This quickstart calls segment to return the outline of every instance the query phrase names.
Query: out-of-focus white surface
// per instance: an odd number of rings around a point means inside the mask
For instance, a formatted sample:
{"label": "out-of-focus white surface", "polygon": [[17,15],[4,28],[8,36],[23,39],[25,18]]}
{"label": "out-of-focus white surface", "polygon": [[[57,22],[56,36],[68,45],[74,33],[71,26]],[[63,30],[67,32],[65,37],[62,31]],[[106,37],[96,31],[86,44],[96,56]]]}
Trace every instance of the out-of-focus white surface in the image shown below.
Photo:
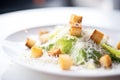
{"label": "out-of-focus white surface", "polygon": [[[8,35],[11,33],[15,32],[21,29],[24,29],[32,27],[40,26],[44,25],[61,24],[67,24],[69,22],[69,18],[71,14],[76,14],[83,15],[83,24],[88,25],[101,27],[106,28],[114,29],[118,31],[120,30],[120,26],[119,28],[120,22],[120,12],[118,11],[113,11],[115,12],[109,11],[104,11],[95,9],[85,8],[52,8],[50,9],[48,8],[44,9],[37,9],[22,11],[15,12],[6,14],[0,15],[0,38],[0,42]],[[13,68],[12,69],[10,64],[13,64],[5,54],[0,50],[0,76],[4,77],[4,78],[4,80],[8,78],[5,78],[7,74],[6,70],[10,72],[7,72],[11,74],[15,74],[14,72],[16,71],[17,74],[17,71],[16,69],[20,69],[18,70],[19,72],[20,70],[21,69],[16,67],[18,66],[13,65],[14,67],[14,69]],[[13,71],[13,72],[9,69],[11,68]],[[9,75],[8,75],[9,77],[11,76]],[[23,80],[27,78],[22,79]],[[24,68],[23,71],[24,73]],[[5,72],[5,76],[4,75]],[[18,75],[19,77],[19,74]],[[15,71],[14,70],[15,69]]]}

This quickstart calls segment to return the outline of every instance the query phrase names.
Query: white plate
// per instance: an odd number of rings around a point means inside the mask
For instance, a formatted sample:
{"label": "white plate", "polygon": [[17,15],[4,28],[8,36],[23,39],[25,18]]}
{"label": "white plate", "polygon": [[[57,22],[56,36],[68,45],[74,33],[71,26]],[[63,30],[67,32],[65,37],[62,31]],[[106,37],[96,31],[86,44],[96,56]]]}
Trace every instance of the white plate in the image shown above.
{"label": "white plate", "polygon": [[[37,71],[40,73],[43,73],[44,75],[48,75],[52,77],[52,79],[54,79],[61,76],[62,77],[69,80],[79,80],[81,78],[89,78],[102,77],[100,78],[111,76],[115,76],[120,75],[120,69],[102,70],[104,71],[97,69],[99,70],[87,70],[83,69],[85,70],[75,71],[72,70],[68,71],[64,71],[59,68],[60,67],[50,66],[49,65],[47,66],[39,65],[39,68],[38,66],[34,66],[30,64],[26,61],[21,59],[22,58],[19,58],[23,56],[20,56],[20,53],[26,49],[24,43],[27,37],[35,35],[38,35],[38,31],[41,29],[43,29],[52,30],[54,26],[49,25],[51,26],[44,26],[40,27],[28,28],[29,29],[19,31],[11,34],[12,35],[7,36],[5,40],[10,41],[15,43],[17,44],[12,44],[14,45],[8,43],[7,45],[8,45],[7,47],[4,43],[2,47],[5,53],[6,54],[15,62],[18,64],[22,65],[23,66],[32,70]],[[113,45],[119,38],[118,32],[119,34],[119,32],[112,30],[100,28],[96,28],[98,29],[106,34],[108,34],[110,37]],[[10,44],[12,46],[9,46]],[[97,27],[92,27],[95,28]],[[23,48],[18,48],[21,47]],[[12,49],[14,48],[15,50]],[[115,35],[117,36],[114,36]]]}
{"label": "white plate", "polygon": [[[64,24],[68,23],[68,22],[70,15],[74,13],[75,14],[83,15],[83,24],[88,25],[93,25],[98,27],[105,28],[114,29],[111,31],[107,30],[111,36],[112,39],[114,39],[114,42],[111,43],[113,44],[119,41],[120,39],[118,36],[117,38],[115,37],[119,35],[113,30],[119,31],[120,29],[119,27],[120,23],[120,12],[118,11],[106,11],[90,8],[72,7],[59,7],[55,8],[42,8],[26,10],[18,11],[5,14],[0,15],[0,25],[1,27],[0,32],[0,37],[1,37],[0,41],[6,37],[8,34],[9,35],[9,39],[8,40],[16,42],[19,42],[24,41],[24,40],[26,36],[24,34],[22,37],[18,37],[18,35],[21,36],[21,34],[19,32],[15,33],[13,32],[19,31],[19,30],[28,28],[37,26],[46,25],[60,24]],[[89,79],[89,80],[96,76],[97,77],[96,80],[98,80],[98,77],[100,77],[99,79],[104,76],[105,77],[110,76],[110,78],[109,79],[105,78],[106,80],[110,80],[112,75],[119,75],[119,70],[114,70],[106,73],[102,72],[101,72],[99,76],[99,72],[91,72],[95,74],[92,74],[88,73],[88,70],[85,74],[85,71],[83,75],[83,73],[76,74],[78,73],[74,73],[64,72],[63,74],[63,71],[57,72],[53,71],[47,71],[43,69],[42,71],[37,69],[37,68],[30,67],[29,65],[24,64],[24,62],[20,61],[17,60],[17,55],[15,55],[16,53],[11,54],[11,51],[9,50],[5,50],[5,54],[9,55],[12,60],[17,63],[24,65],[28,69],[32,70],[39,73],[36,73],[43,76],[47,79],[41,79],[44,80],[65,80],[80,80],[81,78],[90,77],[92,78],[86,78]],[[2,64],[4,63],[9,64],[10,60],[2,55],[0,57],[0,71],[3,70],[2,72],[6,69],[6,65]],[[14,35],[14,37],[13,37],[9,34],[13,33]],[[52,74],[58,74],[60,74],[55,76],[55,75]],[[117,80],[116,76],[114,79]],[[70,75],[74,75],[72,76],[70,78]],[[65,74],[67,75],[64,76],[64,73]],[[48,72],[49,74],[49,75],[47,74]],[[92,75],[96,74],[95,75],[95,76]],[[13,68],[16,69],[18,68]],[[18,72],[20,71],[19,69]],[[1,73],[0,76],[1,78]],[[31,76],[32,77],[35,75]],[[100,79],[103,80],[105,79]],[[103,28],[102,30],[104,30]],[[29,75],[28,77],[30,77]],[[59,78],[57,77],[59,76]],[[29,37],[29,34],[28,35]]]}

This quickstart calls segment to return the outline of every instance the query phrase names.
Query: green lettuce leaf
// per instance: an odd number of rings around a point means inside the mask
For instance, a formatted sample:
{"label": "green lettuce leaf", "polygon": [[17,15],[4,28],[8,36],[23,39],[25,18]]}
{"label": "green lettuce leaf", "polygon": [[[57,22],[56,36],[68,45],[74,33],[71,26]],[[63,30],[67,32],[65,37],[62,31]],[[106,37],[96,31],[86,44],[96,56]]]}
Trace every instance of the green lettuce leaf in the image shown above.
{"label": "green lettuce leaf", "polygon": [[87,59],[87,54],[84,49],[80,49],[78,54],[76,56],[75,63],[78,64],[84,64]]}
{"label": "green lettuce leaf", "polygon": [[68,54],[70,51],[76,40],[71,38],[70,39],[67,37],[63,37],[59,39],[58,39],[55,44],[55,47],[60,48],[60,50],[63,52],[61,53],[65,53]]}
{"label": "green lettuce leaf", "polygon": [[118,58],[120,58],[120,51],[104,43],[103,45],[102,43],[102,47],[108,51],[113,55],[114,55]]}
{"label": "green lettuce leaf", "polygon": [[120,50],[118,50],[116,49],[111,46],[108,46],[110,45],[103,43],[105,44],[101,44],[101,45],[105,50],[109,52],[110,58],[111,56],[112,61],[119,62],[120,62]]}
{"label": "green lettuce leaf", "polygon": [[101,56],[100,52],[96,51],[95,49],[91,49],[91,52],[88,52],[89,58],[90,60],[92,58],[93,59],[95,64],[99,64],[99,60],[102,55]]}

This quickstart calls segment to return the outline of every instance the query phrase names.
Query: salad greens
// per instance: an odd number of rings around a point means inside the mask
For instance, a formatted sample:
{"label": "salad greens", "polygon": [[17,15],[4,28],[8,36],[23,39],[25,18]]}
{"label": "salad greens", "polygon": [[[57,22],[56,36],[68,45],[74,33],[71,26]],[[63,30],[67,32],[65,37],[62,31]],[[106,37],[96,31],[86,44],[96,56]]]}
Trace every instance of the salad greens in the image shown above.
{"label": "salad greens", "polygon": [[80,49],[82,50],[79,50],[79,52],[76,56],[75,61],[76,64],[84,64],[85,62],[86,60],[87,62],[87,54],[84,49]]}
{"label": "salad greens", "polygon": [[58,39],[55,44],[55,47],[57,47],[61,49],[62,53],[70,54],[69,53],[74,44],[76,40],[75,39],[71,39],[70,37],[70,39],[67,37],[63,37],[59,39]]}
{"label": "salad greens", "polygon": [[115,49],[108,45],[104,43],[103,45],[102,43],[102,47],[109,51],[111,54],[116,56],[116,57],[120,58],[120,51],[116,49]]}
{"label": "salad greens", "polygon": [[115,61],[119,61],[120,63],[120,50],[118,50],[114,48],[109,45],[104,43],[105,44],[101,44],[102,47],[110,53],[111,58]]}
{"label": "salad greens", "polygon": [[[96,47],[98,46],[103,48],[103,49],[108,51],[111,53],[109,54],[108,54],[114,62],[115,61],[119,61],[120,63],[120,51],[104,43],[108,42],[107,41],[101,44],[97,44],[93,43],[94,42],[89,43],[87,47],[84,47],[84,44],[87,44],[87,41],[84,41],[84,36],[85,34],[80,37],[72,36],[70,36],[68,32],[63,32],[62,28],[58,28],[60,29],[56,29],[53,33],[49,35],[49,39],[50,39],[48,43],[46,44],[48,45],[43,46],[45,50],[46,49],[48,51],[49,51],[55,48],[59,48],[61,50],[62,54],[66,54],[70,55],[73,59],[75,61],[73,61],[75,65],[83,65],[87,63],[89,63],[90,60],[92,60],[92,64],[89,64],[95,67],[95,65],[99,64],[98,65],[101,63],[99,61],[101,57],[102,57],[104,53],[99,51]],[[94,45],[98,45],[97,46],[93,46],[91,47],[89,46],[94,44]],[[64,31],[68,30],[69,29],[64,29]],[[62,34],[63,33],[65,34]]]}
{"label": "salad greens", "polygon": [[48,51],[49,51],[55,48],[60,48],[61,52],[64,54],[69,54],[70,51],[76,41],[76,39],[74,38],[69,38],[66,36],[64,36],[60,38],[55,41],[50,43],[46,45],[43,45],[44,48]]}
{"label": "salad greens", "polygon": [[90,51],[91,52],[88,52],[89,57],[87,58],[95,60],[94,61],[94,63],[98,64],[99,62],[99,60],[102,55],[101,56],[100,52],[96,51],[93,47]]}
{"label": "salad greens", "polygon": [[76,57],[76,63],[79,64],[85,64],[83,63],[90,61],[88,60],[92,59],[96,65],[97,64],[99,63],[99,60],[102,55],[99,53],[101,52],[99,52],[94,49],[89,50],[89,53],[88,50],[85,48],[86,49],[82,48],[79,52]]}
{"label": "salad greens", "polygon": [[[75,65],[80,65],[85,64],[85,63],[90,61],[91,60],[92,60],[94,64],[98,64],[100,63],[99,60],[100,59],[102,55],[100,51],[99,51],[94,47],[88,47],[89,45],[93,45],[95,43],[90,43],[87,47],[84,47],[84,44],[87,44],[87,40],[86,42],[82,41],[82,39],[85,40],[83,39],[85,34],[80,37],[72,36],[70,36],[68,32],[63,32],[63,31],[62,28],[57,28],[59,29],[56,29],[53,33],[49,35],[50,41],[49,39],[49,44],[48,44],[45,46],[43,47],[48,51],[49,51],[55,48],[59,48],[61,50],[62,54],[66,54],[70,55],[73,59],[75,61],[73,61]],[[112,57],[116,59],[117,56],[117,59],[120,55],[120,54],[116,54],[116,53],[120,53],[120,52],[115,50],[111,49],[111,47],[106,45],[107,44],[101,44],[103,45],[98,45],[96,46],[101,46],[105,49],[108,50],[114,54],[116,55],[114,57],[112,54]],[[65,31],[69,29],[64,29]],[[63,36],[62,32],[63,33],[65,34]],[[77,45],[79,46],[76,46]]]}

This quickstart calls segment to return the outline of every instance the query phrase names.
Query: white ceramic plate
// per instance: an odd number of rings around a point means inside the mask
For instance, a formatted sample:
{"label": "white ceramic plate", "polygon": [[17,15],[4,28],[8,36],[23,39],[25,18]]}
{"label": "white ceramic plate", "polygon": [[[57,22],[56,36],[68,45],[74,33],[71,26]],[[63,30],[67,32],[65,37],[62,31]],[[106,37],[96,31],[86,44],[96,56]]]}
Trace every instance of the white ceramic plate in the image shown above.
{"label": "white ceramic plate", "polygon": [[[60,76],[66,79],[71,80],[79,80],[81,78],[89,78],[102,77],[115,76],[120,75],[120,69],[103,70],[87,70],[83,69],[85,70],[75,71],[72,70],[68,71],[64,71],[59,68],[59,67],[47,65],[43,66],[44,65],[34,66],[32,65],[28,62],[24,60],[23,61],[20,55],[25,49],[26,51],[26,48],[24,44],[27,37],[31,36],[35,36],[38,35],[38,31],[41,29],[53,30],[54,26],[49,25],[51,26],[47,26],[37,27],[29,28],[25,30],[18,31],[6,37],[5,42],[2,47],[5,53],[6,54],[15,62],[18,64],[22,65],[23,66],[32,70],[37,71],[46,75],[54,76],[52,78],[54,79],[58,77],[56,76]],[[110,36],[110,42],[113,42],[110,44],[115,44],[116,42],[117,40],[118,42],[119,36],[119,32],[112,30],[100,28],[96,28],[98,29],[106,34]],[[12,44],[8,42],[7,44],[6,40],[15,43],[13,44]],[[95,28],[97,27],[92,27]],[[114,36],[115,35],[117,36]]]}

